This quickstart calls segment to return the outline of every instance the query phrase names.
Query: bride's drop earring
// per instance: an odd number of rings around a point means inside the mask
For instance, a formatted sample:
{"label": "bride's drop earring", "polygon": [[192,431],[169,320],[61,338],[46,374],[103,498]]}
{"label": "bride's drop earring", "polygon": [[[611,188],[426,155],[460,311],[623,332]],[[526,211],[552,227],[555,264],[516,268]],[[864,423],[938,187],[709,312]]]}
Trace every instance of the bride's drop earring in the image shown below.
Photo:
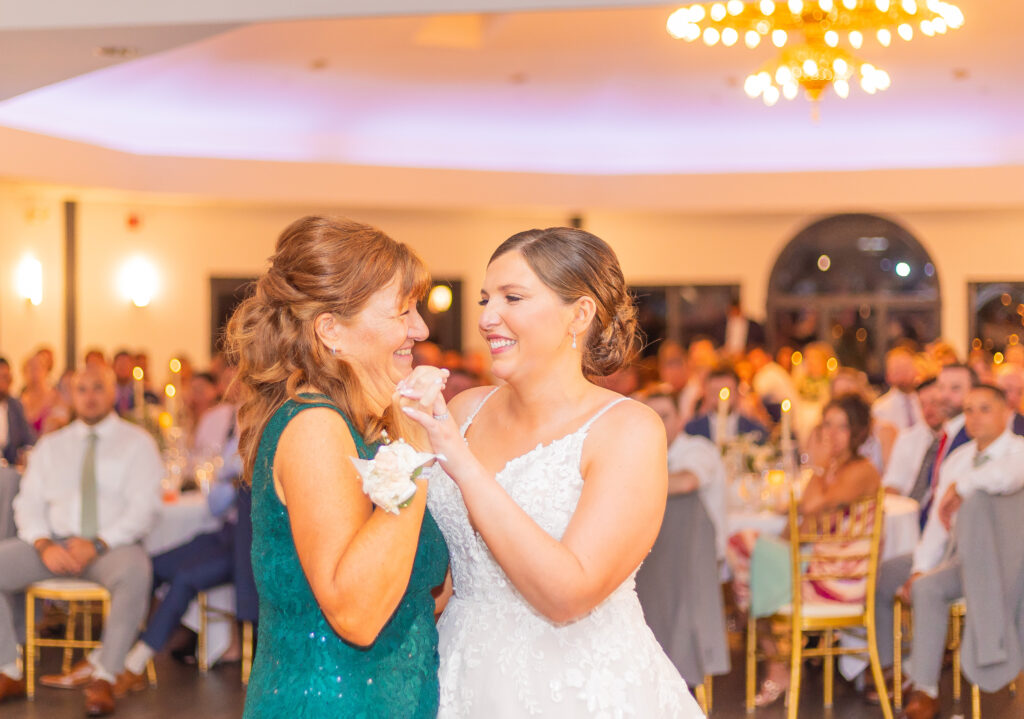
{"label": "bride's drop earring", "polygon": [[571,346],[573,349],[577,349],[576,332],[572,331],[572,342]]}

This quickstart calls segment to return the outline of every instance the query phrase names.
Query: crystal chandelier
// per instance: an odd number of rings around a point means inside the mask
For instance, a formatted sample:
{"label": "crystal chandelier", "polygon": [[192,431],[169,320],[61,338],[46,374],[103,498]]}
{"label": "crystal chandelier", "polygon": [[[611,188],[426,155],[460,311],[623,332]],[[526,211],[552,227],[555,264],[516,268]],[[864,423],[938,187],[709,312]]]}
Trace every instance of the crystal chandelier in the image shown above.
{"label": "crystal chandelier", "polygon": [[745,79],[744,90],[752,98],[761,97],[766,105],[772,106],[782,97],[794,99],[802,87],[809,100],[818,101],[830,85],[840,98],[847,98],[852,82],[858,82],[865,92],[873,94],[890,86],[890,77],[884,70],[859,58],[853,51],[861,48],[870,35],[883,47],[888,47],[896,36],[909,42],[917,31],[926,36],[940,35],[963,24],[963,14],[956,5],[938,0],[792,0],[787,2],[730,0],[726,2],[700,3],[680,8],[667,19],[667,30],[673,37],[691,42],[701,39],[709,46],[719,43],[730,47],[741,41],[752,50],[764,40],[781,49],[781,53]]}

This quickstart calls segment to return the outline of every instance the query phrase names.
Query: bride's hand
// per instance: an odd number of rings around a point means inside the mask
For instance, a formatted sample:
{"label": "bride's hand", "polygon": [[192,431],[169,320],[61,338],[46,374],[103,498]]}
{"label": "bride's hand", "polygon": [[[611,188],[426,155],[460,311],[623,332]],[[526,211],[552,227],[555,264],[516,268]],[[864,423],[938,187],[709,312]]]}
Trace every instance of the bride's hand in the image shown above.
{"label": "bride's hand", "polygon": [[429,412],[438,394],[444,389],[449,374],[448,370],[425,365],[421,365],[413,369],[411,373],[396,385],[391,398],[394,415],[401,436],[418,450],[433,452],[426,430],[403,411],[405,407],[417,407]]}
{"label": "bride's hand", "polygon": [[426,433],[434,454],[442,455],[441,464],[452,477],[458,480],[459,469],[475,461],[461,436],[455,420],[448,411],[444,398],[439,389],[434,390],[431,384],[418,383],[398,388],[405,401],[401,408],[404,414],[421,427]]}

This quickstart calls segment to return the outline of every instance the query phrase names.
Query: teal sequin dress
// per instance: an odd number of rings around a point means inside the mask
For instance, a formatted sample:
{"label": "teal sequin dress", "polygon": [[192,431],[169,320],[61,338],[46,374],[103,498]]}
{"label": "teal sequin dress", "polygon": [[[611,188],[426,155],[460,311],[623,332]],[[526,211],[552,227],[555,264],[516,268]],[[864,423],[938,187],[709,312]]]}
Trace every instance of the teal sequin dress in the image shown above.
{"label": "teal sequin dress", "polygon": [[[444,581],[448,560],[446,544],[429,510],[425,514],[408,589],[395,612],[372,646],[363,649],[345,642],[331,628],[314,597],[295,551],[288,512],[275,493],[272,468],[280,436],[288,422],[299,412],[310,407],[329,407],[343,413],[325,399],[310,403],[286,402],[272,417],[263,432],[253,475],[252,500],[253,543],[252,561],[259,597],[258,643],[245,704],[244,719],[316,718],[377,719],[424,719],[436,717],[439,699],[438,678],[438,637],[433,617],[434,603],[430,590]],[[368,447],[346,418],[360,457],[373,458],[377,446]]]}

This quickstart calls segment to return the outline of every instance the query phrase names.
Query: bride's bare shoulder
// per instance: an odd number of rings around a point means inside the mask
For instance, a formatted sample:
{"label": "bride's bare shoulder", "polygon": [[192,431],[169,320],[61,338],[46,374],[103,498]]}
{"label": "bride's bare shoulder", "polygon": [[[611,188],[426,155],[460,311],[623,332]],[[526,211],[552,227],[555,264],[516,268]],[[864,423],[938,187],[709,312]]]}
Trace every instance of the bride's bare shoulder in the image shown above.
{"label": "bride's bare shoulder", "polygon": [[488,395],[497,389],[495,386],[480,386],[465,390],[452,399],[448,404],[448,410],[456,419],[460,423],[474,411],[475,411]]}

